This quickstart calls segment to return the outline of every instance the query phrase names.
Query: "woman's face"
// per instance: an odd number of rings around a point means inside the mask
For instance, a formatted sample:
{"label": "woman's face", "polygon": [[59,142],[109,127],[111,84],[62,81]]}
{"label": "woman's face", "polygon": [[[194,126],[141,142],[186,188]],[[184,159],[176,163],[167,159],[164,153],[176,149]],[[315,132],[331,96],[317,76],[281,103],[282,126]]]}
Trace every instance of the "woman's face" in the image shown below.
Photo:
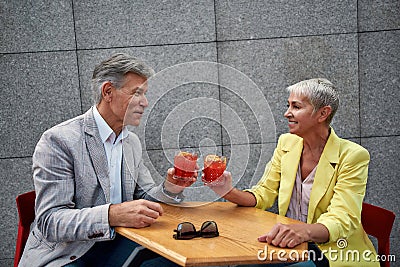
{"label": "woman's face", "polygon": [[288,99],[288,108],[284,115],[288,120],[289,133],[295,134],[301,137],[307,136],[307,133],[312,132],[314,127],[318,124],[317,113],[313,113],[313,107],[309,101],[305,96],[291,93]]}

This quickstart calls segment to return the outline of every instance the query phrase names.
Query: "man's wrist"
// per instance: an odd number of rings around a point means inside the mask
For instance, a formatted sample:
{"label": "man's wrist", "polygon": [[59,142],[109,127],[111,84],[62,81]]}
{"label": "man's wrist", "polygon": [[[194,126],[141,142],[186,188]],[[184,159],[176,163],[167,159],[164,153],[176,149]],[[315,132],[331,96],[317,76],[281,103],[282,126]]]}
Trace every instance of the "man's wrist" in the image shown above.
{"label": "man's wrist", "polygon": [[162,192],[168,196],[173,198],[181,194],[182,192],[182,191],[175,193],[170,191],[166,188],[165,183],[168,181],[164,181],[163,185],[162,186]]}
{"label": "man's wrist", "polygon": [[115,204],[109,204],[108,209],[108,222],[110,227],[115,227],[115,220],[114,222],[115,214]]}

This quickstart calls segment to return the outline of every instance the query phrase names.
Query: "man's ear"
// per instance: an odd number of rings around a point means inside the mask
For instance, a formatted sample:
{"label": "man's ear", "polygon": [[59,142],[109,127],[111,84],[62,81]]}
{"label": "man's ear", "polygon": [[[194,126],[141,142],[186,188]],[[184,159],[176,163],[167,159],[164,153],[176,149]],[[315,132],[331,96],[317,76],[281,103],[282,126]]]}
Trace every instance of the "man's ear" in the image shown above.
{"label": "man's ear", "polygon": [[108,82],[104,82],[101,88],[102,98],[105,102],[109,102],[111,101],[112,91],[112,86],[111,82],[107,81]]}
{"label": "man's ear", "polygon": [[325,106],[321,108],[320,108],[319,112],[319,116],[318,121],[321,122],[326,121],[329,116],[332,112],[332,110],[331,106]]}

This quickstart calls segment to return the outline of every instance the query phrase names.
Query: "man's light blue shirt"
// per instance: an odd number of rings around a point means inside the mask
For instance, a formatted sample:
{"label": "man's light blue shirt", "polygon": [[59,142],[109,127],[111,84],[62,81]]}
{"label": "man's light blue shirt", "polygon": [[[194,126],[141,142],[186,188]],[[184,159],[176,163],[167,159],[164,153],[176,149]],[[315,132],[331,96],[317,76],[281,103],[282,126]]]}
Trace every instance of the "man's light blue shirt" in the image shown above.
{"label": "man's light blue shirt", "polygon": [[117,136],[100,114],[95,105],[93,109],[94,117],[95,121],[97,125],[101,139],[103,143],[106,154],[108,166],[110,183],[110,201],[112,204],[121,203],[122,201],[122,188],[121,179],[122,157],[122,145],[123,139],[128,136],[128,131],[126,127],[123,127],[121,133]]}

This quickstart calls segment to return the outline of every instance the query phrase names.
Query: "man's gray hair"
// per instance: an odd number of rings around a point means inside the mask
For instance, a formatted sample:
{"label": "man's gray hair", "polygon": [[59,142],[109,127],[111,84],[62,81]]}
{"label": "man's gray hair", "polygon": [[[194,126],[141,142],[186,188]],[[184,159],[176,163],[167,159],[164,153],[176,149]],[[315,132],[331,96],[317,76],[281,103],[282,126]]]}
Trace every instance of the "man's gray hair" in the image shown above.
{"label": "man's gray hair", "polygon": [[102,99],[102,95],[101,88],[104,82],[110,81],[118,90],[123,86],[124,79],[124,75],[130,72],[134,73],[147,79],[154,75],[154,70],[148,66],[143,62],[139,59],[124,53],[118,53],[113,55],[108,59],[103,61],[95,67],[92,78],[92,89],[94,94],[94,98],[95,104],[99,103]]}
{"label": "man's gray hair", "polygon": [[332,111],[326,121],[329,125],[330,124],[339,106],[339,96],[337,91],[334,85],[328,80],[324,78],[315,78],[313,79],[305,80],[297,83],[288,87],[287,89],[290,93],[294,93],[296,95],[301,95],[307,97],[315,112],[321,108],[325,106],[331,106]]}

